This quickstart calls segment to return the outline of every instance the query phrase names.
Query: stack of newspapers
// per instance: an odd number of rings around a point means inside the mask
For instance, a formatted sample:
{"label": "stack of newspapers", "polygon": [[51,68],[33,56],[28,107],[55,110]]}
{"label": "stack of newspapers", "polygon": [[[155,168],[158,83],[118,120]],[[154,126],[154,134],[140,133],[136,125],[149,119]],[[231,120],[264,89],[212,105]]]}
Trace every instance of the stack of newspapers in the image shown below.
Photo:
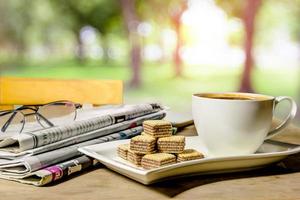
{"label": "stack of newspapers", "polygon": [[4,134],[0,136],[0,178],[40,186],[53,182],[74,173],[85,169],[98,163],[91,158],[81,154],[77,149],[84,146],[122,139],[126,139],[139,134],[142,132],[142,121],[150,119],[161,119],[165,117],[165,112],[159,104],[153,103],[148,104],[128,105],[110,108],[100,109],[92,109],[84,114],[86,116],[71,123],[44,129],[29,131],[8,135]]}

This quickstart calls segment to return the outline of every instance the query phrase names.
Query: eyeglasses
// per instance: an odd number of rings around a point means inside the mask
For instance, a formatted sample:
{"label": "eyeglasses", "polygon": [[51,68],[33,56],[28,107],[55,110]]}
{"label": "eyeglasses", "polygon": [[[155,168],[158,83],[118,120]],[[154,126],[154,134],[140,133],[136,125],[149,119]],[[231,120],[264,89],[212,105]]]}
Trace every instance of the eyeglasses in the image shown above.
{"label": "eyeglasses", "polygon": [[23,131],[25,124],[29,126],[27,130],[32,130],[32,128],[36,127],[36,121],[43,128],[54,127],[52,126],[58,125],[63,123],[67,123],[76,119],[77,115],[77,109],[82,108],[81,104],[74,103],[70,101],[56,101],[47,104],[39,105],[25,105],[13,110],[8,110],[0,111],[0,124],[1,132],[17,132],[21,133]]}

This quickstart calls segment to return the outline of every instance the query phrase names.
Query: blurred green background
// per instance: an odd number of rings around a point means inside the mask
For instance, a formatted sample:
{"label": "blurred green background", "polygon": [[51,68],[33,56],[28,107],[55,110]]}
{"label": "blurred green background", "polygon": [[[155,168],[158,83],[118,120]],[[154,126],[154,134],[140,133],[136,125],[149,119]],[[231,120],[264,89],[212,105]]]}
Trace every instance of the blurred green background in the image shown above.
{"label": "blurred green background", "polygon": [[224,1],[218,0],[104,0],[0,0],[0,65],[1,75],[9,76],[96,79],[121,79],[125,81],[125,103],[158,101],[179,112],[190,112],[191,95],[196,92],[243,91],[268,94],[277,96],[282,95],[292,96],[300,102],[300,67],[300,0],[246,0],[242,1],[236,0]]}

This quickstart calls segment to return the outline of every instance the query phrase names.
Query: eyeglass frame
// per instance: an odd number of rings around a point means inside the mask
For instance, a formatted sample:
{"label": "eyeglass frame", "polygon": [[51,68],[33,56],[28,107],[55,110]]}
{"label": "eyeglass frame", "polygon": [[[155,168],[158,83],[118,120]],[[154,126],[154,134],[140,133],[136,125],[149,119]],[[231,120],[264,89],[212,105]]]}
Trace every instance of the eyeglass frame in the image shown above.
{"label": "eyeglass frame", "polygon": [[[35,115],[35,118],[38,123],[44,128],[46,127],[40,122],[40,118],[41,119],[48,124],[50,128],[51,127],[55,126],[53,123],[48,120],[48,119],[38,112],[40,108],[40,107],[49,105],[57,103],[65,103],[65,104],[69,103],[73,104],[75,108],[74,113],[75,111],[75,115],[73,120],[75,120],[77,116],[77,109],[78,109],[82,108],[82,104],[71,102],[73,101],[63,100],[59,100],[61,101],[56,101],[44,104],[30,105],[24,105],[18,108],[10,110],[6,110],[0,111],[0,117],[4,116],[8,114],[13,113],[9,118],[4,124],[1,128],[1,132],[5,132],[17,113],[21,113],[23,117],[22,121],[22,126],[19,132],[20,133],[23,131],[26,121],[25,122],[26,116],[30,116]],[[35,112],[30,113],[26,113],[20,112],[23,110],[30,110]]]}

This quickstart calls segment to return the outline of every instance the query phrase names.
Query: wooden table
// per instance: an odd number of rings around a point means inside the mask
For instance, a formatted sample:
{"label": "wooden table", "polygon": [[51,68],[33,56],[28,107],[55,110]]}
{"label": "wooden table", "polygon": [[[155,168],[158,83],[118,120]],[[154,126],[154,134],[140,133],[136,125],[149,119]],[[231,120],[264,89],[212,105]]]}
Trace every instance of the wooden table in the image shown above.
{"label": "wooden table", "polygon": [[[108,199],[153,199],[157,200],[174,198],[175,199],[213,199],[232,200],[236,199],[251,200],[279,199],[281,200],[300,199],[300,154],[298,154],[287,158],[282,162],[263,169],[247,172],[243,172],[227,174],[198,176],[182,178],[146,186],[132,180],[107,169],[103,166],[91,169],[88,171],[74,176],[46,187],[36,187],[8,181],[0,180],[0,200],[19,200],[26,199],[35,200],[60,199],[85,200]],[[300,129],[291,125],[282,135],[277,137],[276,140],[300,144],[300,137],[296,134],[300,134]],[[195,131],[193,125],[183,130],[180,134],[187,135],[195,135]]]}

